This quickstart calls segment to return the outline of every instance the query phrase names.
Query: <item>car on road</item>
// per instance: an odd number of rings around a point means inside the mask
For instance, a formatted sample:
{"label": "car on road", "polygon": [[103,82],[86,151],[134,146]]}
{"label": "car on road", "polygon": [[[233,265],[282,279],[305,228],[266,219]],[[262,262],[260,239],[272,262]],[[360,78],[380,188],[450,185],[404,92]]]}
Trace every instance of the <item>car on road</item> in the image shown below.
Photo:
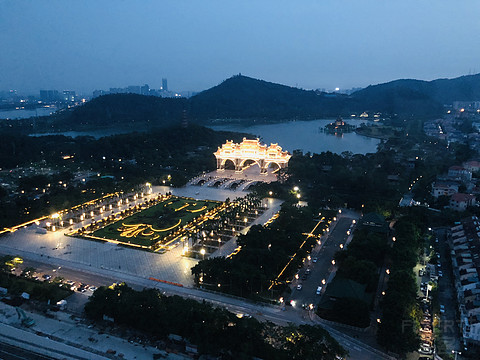
{"label": "car on road", "polygon": [[442,271],[438,271],[438,277],[442,277],[443,276],[443,272]]}
{"label": "car on road", "polygon": [[440,313],[443,313],[441,314],[445,313],[445,306],[444,305],[440,305]]}
{"label": "car on road", "polygon": [[42,277],[43,279],[47,281],[51,279],[51,275],[48,274],[44,274]]}
{"label": "car on road", "polygon": [[93,292],[97,290],[97,287],[95,286],[91,286],[90,285],[89,290]]}
{"label": "car on road", "polygon": [[322,290],[322,286],[318,286],[316,291],[316,295],[320,295]]}
{"label": "car on road", "polygon": [[309,275],[311,273],[311,269],[307,268],[305,272],[305,274]]}
{"label": "car on road", "polygon": [[317,257],[313,257],[312,262],[315,263],[319,260],[318,259]]}
{"label": "car on road", "polygon": [[296,288],[298,291],[302,290],[302,286],[303,288],[302,284],[298,284]]}

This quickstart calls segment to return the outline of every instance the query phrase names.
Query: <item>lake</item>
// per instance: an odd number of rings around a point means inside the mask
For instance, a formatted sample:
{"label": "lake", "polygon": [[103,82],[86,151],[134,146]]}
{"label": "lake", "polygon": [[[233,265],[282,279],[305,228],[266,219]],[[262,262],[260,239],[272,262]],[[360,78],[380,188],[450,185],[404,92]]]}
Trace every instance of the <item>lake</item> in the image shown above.
{"label": "lake", "polygon": [[[283,149],[291,152],[298,149],[304,152],[318,153],[329,151],[339,154],[345,151],[349,151],[355,154],[375,153],[380,140],[359,135],[354,132],[337,136],[320,131],[323,127],[334,120],[330,120],[322,119],[321,120],[301,121],[293,121],[278,123],[247,126],[238,124],[218,125],[207,126],[214,130],[240,132],[253,134],[260,138],[265,144],[278,143]],[[30,136],[59,135],[75,137],[80,136],[92,136],[97,139],[106,136],[132,132],[131,128],[112,128],[92,131],[73,131],[54,133],[31,134]],[[358,126],[365,121],[353,120],[348,120],[347,123]],[[137,131],[143,131],[140,129],[134,129]]]}
{"label": "lake", "polygon": [[48,116],[58,110],[58,108],[54,106],[48,108],[44,107],[40,107],[35,109],[24,109],[4,110],[0,110],[0,119],[20,119],[32,117],[37,116]]}
{"label": "lake", "polygon": [[[217,125],[209,127],[215,130],[240,132],[249,133],[257,136],[266,144],[277,143],[285,150],[291,151],[299,149],[305,152],[318,153],[329,151],[339,154],[345,151],[349,151],[355,154],[375,153],[380,140],[359,135],[354,132],[344,134],[337,136],[320,131],[323,127],[334,120],[330,120],[320,119],[321,120],[301,121],[293,121],[271,124],[265,124],[249,126],[243,126],[239,124]],[[347,120],[346,123],[359,126],[363,121],[356,120]]]}

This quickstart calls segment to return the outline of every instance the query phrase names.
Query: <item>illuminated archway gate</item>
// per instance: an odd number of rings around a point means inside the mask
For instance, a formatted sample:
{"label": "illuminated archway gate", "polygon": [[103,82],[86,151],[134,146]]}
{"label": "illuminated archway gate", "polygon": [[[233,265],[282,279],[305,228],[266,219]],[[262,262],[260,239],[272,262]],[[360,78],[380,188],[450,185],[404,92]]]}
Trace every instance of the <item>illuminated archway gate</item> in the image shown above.
{"label": "illuminated archway gate", "polygon": [[225,144],[214,153],[217,161],[217,170],[224,171],[226,162],[231,161],[234,163],[236,172],[242,172],[245,161],[254,161],[260,168],[261,174],[267,174],[267,170],[270,164],[275,163],[280,169],[288,167],[288,162],[291,156],[287,151],[282,151],[282,148],[277,144],[271,144],[268,146],[260,143],[259,139],[253,140],[247,140],[245,137],[242,142],[238,144],[228,140]]}

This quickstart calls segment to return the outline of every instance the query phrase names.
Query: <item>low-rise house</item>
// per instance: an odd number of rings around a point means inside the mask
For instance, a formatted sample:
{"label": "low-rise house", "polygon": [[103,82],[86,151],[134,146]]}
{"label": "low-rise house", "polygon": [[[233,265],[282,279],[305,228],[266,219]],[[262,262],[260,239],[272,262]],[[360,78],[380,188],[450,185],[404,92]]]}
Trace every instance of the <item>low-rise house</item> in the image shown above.
{"label": "low-rise house", "polygon": [[458,192],[459,186],[460,185],[456,182],[446,181],[437,181],[432,184],[432,196],[436,198],[440,196],[450,196]]}
{"label": "low-rise house", "polygon": [[460,325],[465,345],[480,345],[480,242],[480,222],[476,216],[465,218],[455,226],[450,229],[449,242],[451,253],[452,264],[459,308],[461,324]]}
{"label": "low-rise house", "polygon": [[480,162],[473,160],[469,161],[468,161],[463,164],[463,167],[472,173],[477,172],[480,170]]}
{"label": "low-rise house", "polygon": [[472,178],[472,172],[466,169],[462,166],[451,166],[448,171],[448,177],[452,178],[453,179],[458,179],[464,181],[470,181]]}
{"label": "low-rise house", "polygon": [[468,206],[472,206],[476,204],[476,199],[474,195],[460,193],[456,193],[451,196],[450,201],[450,207],[454,210],[461,211],[465,211]]}

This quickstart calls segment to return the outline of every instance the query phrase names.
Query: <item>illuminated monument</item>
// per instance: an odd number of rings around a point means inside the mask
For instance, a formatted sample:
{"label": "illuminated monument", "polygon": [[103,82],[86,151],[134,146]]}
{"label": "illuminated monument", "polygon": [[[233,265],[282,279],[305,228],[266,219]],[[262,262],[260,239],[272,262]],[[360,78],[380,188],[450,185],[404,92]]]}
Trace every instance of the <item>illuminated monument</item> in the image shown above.
{"label": "illuminated monument", "polygon": [[226,164],[233,163],[236,172],[241,172],[248,165],[255,163],[259,166],[261,174],[267,174],[267,171],[270,165],[274,165],[281,169],[288,167],[288,162],[291,156],[287,151],[282,151],[282,148],[276,144],[270,144],[270,146],[260,143],[259,139],[253,140],[247,140],[245,137],[242,142],[238,144],[232,141],[228,141],[214,153],[217,161],[217,171],[225,171]]}

